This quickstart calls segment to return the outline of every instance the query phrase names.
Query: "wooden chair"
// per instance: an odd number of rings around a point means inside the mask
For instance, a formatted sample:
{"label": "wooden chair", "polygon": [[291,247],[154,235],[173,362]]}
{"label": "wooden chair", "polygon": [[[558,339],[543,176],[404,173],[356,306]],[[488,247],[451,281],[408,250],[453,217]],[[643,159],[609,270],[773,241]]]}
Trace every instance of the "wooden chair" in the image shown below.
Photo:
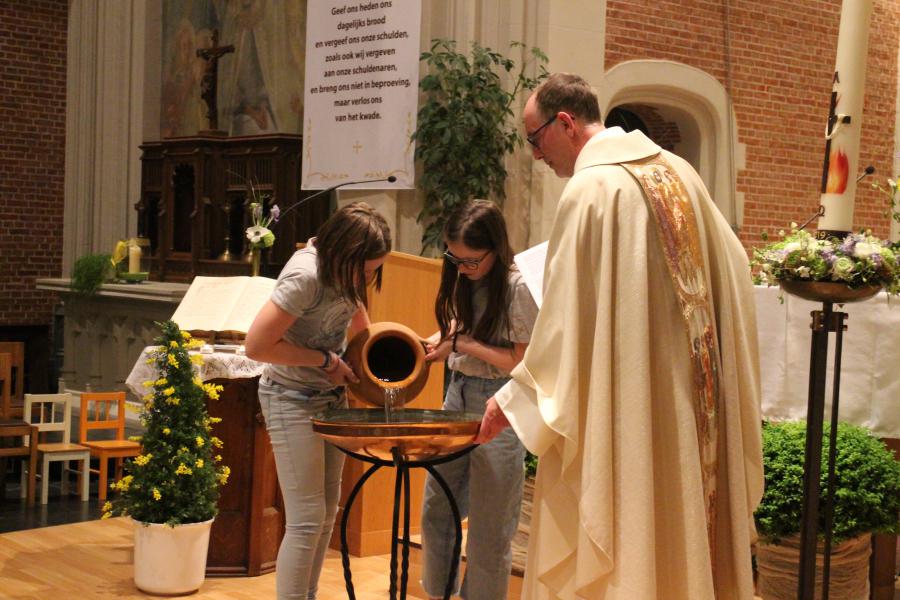
{"label": "wooden chair", "polygon": [[[70,460],[81,461],[78,479],[80,485],[82,502],[89,499],[89,473],[91,453],[88,447],[71,443],[71,409],[72,395],[68,393],[60,394],[26,394],[24,400],[24,413],[25,421],[38,427],[38,435],[47,438],[49,434],[59,436],[59,441],[55,442],[33,438],[29,440],[29,444],[36,444],[41,461],[41,504],[47,504],[48,498],[50,463],[54,461],[63,461],[61,479],[61,494],[66,495],[68,491],[68,464]],[[26,473],[23,468],[22,477],[22,495],[25,496],[25,481]]]}
{"label": "wooden chair", "polygon": [[4,413],[7,419],[21,418],[23,413],[25,381],[24,373],[25,355],[25,346],[24,342],[20,342],[0,341],[0,353],[9,354],[11,375],[10,384],[11,384],[9,408],[4,408]]}
{"label": "wooden chair", "polygon": [[[98,500],[103,501],[107,498],[108,484],[108,459],[115,459],[115,476],[118,480],[122,474],[122,458],[140,455],[142,449],[140,443],[125,439],[125,392],[119,392],[82,392],[80,400],[79,429],[79,444],[88,448],[92,457],[99,458],[99,468],[95,471],[98,475]],[[114,438],[89,440],[91,433],[100,430],[114,431]],[[111,416],[113,407],[117,408],[115,416]]]}
{"label": "wooden chair", "polygon": [[0,499],[5,498],[6,461],[8,457],[22,458],[28,460],[28,475],[25,495],[26,501],[29,506],[34,504],[35,485],[35,476],[37,461],[37,444],[25,445],[25,438],[37,439],[38,432],[37,427],[21,421],[10,421],[0,421]]}

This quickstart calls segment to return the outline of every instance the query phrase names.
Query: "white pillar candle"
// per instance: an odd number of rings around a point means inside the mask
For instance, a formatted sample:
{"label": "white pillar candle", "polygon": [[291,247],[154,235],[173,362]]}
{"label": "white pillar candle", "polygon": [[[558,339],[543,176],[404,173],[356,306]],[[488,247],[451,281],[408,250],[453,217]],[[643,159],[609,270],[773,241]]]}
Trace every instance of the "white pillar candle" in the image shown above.
{"label": "white pillar candle", "polygon": [[137,244],[133,243],[128,246],[128,273],[136,273],[140,272],[141,249]]}
{"label": "white pillar candle", "polygon": [[[836,96],[834,114],[838,117],[831,130],[830,144],[826,144],[825,171],[823,177],[820,202],[825,211],[818,221],[818,230],[832,232],[850,232],[853,225],[853,206],[855,196],[865,79],[869,24],[872,11],[872,0],[843,0],[838,40],[833,92]],[[850,122],[844,122],[848,116]]]}

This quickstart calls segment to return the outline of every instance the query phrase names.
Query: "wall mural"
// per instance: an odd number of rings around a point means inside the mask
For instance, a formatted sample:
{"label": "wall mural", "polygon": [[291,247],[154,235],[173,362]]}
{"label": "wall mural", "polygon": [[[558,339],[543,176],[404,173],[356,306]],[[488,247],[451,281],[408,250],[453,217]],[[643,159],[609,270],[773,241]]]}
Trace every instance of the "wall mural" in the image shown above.
{"label": "wall mural", "polygon": [[205,103],[201,99],[201,80],[207,65],[196,50],[212,47],[213,30],[218,29],[218,46],[234,45],[235,51],[218,58],[218,127],[233,136],[273,133],[302,133],[306,15],[306,3],[268,0],[165,0],[163,6],[161,100],[160,129],[162,137],[187,136],[208,128]]}

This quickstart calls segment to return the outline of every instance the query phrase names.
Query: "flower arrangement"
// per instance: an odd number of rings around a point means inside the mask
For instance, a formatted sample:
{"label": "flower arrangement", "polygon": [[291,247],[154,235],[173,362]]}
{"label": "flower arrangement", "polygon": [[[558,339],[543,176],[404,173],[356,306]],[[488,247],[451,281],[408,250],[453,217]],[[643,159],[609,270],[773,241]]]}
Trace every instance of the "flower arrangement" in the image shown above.
{"label": "flower arrangement", "polygon": [[265,205],[270,195],[259,193],[252,181],[249,181],[252,201],[249,205],[252,225],[246,229],[246,236],[251,249],[258,249],[269,248],[274,244],[275,238],[274,234],[269,228],[272,224],[277,223],[280,216],[280,210],[276,203],[270,207],[268,215],[264,215]]}
{"label": "flower arrangement", "polygon": [[847,235],[843,240],[817,239],[810,233],[793,224],[790,233],[780,232],[781,239],[762,248],[754,249],[751,264],[754,270],[754,283],[772,285],[782,281],[793,281],[840,282],[851,288],[874,285],[883,286],[890,295],[900,294],[900,269],[897,257],[889,243],[874,237],[867,232]]}
{"label": "flower arrangement", "polygon": [[220,464],[222,457],[216,453],[222,446],[222,441],[211,434],[212,425],[221,420],[207,415],[205,398],[218,399],[222,386],[202,382],[194,373],[194,364],[202,364],[201,354],[189,354],[189,350],[202,346],[203,342],[180,330],[172,320],[160,324],[163,334],[155,340],[158,345],[148,363],[155,363],[159,375],[156,380],[144,382],[144,386],[153,390],[145,396],[140,418],[146,431],[138,440],[142,445],[142,453],[126,463],[127,475],[110,486],[118,494],[103,506],[103,518],[126,515],[142,523],[163,523],[170,526],[207,521],[216,515],[219,487],[227,482],[230,472],[228,467]]}
{"label": "flower arrangement", "polygon": [[[886,186],[876,182],[871,184],[873,188],[883,193],[886,197],[888,206],[886,213],[895,221],[900,223],[900,202],[897,198],[898,185],[897,180],[888,178]],[[900,241],[894,245],[900,245]]]}

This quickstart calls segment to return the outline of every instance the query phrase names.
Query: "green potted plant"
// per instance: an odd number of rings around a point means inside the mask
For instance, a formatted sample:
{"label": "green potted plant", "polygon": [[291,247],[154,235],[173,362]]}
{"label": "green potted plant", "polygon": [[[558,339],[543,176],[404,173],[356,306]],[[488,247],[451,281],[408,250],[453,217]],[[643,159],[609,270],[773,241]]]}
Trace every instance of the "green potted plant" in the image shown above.
{"label": "green potted plant", "polygon": [[126,476],[110,486],[117,493],[103,508],[103,517],[128,516],[135,521],[135,584],[143,591],[160,594],[183,594],[197,590],[204,579],[210,527],[218,509],[219,487],[227,482],[231,470],[220,464],[222,441],[210,432],[219,419],[207,416],[206,397],[216,400],[223,386],[203,382],[194,374],[193,365],[202,361],[201,354],[189,354],[189,350],[204,344],[178,328],[173,321],[161,323],[162,335],[155,340],[158,345],[153,357],[158,374],[157,379],[143,383],[151,391],[145,396],[140,418],[145,431],[141,437],[142,453],[126,463]]}
{"label": "green potted plant", "polygon": [[[443,222],[456,206],[473,198],[491,198],[502,202],[506,176],[505,157],[523,144],[516,124],[512,122],[514,102],[522,91],[534,89],[548,74],[544,66],[548,59],[538,47],[530,50],[530,59],[525,59],[517,69],[515,61],[473,42],[470,55],[458,52],[454,41],[435,38],[429,51],[421,54],[420,59],[428,66],[428,74],[420,80],[419,87],[424,95],[424,101],[418,112],[416,129],[411,138],[416,142],[415,158],[421,162],[423,168],[419,182],[424,194],[424,205],[417,218],[425,227],[423,238],[423,252],[430,247],[440,247]],[[537,76],[531,77],[527,73],[532,62],[537,62]],[[511,90],[505,87],[501,72],[509,75]],[[525,48],[521,43],[513,42],[509,49]]]}
{"label": "green potted plant", "polygon": [[79,295],[88,296],[93,296],[104,282],[115,278],[116,263],[110,254],[87,254],[77,259],[73,266],[71,278],[71,289]]}
{"label": "green potted plant", "polygon": [[[868,561],[871,533],[897,533],[900,507],[900,465],[889,450],[865,428],[841,422],[838,427],[835,469],[835,494],[831,572],[831,598],[868,598]],[[756,591],[764,600],[796,598],[806,431],[806,422],[764,423],[763,432],[763,454],[765,478],[765,493],[755,513],[755,520],[760,539],[757,551],[758,582]],[[825,424],[821,464],[827,464],[830,426]],[[827,470],[823,468],[820,484],[820,497],[824,498],[827,491]],[[819,511],[819,535],[824,527],[824,510]]]}

